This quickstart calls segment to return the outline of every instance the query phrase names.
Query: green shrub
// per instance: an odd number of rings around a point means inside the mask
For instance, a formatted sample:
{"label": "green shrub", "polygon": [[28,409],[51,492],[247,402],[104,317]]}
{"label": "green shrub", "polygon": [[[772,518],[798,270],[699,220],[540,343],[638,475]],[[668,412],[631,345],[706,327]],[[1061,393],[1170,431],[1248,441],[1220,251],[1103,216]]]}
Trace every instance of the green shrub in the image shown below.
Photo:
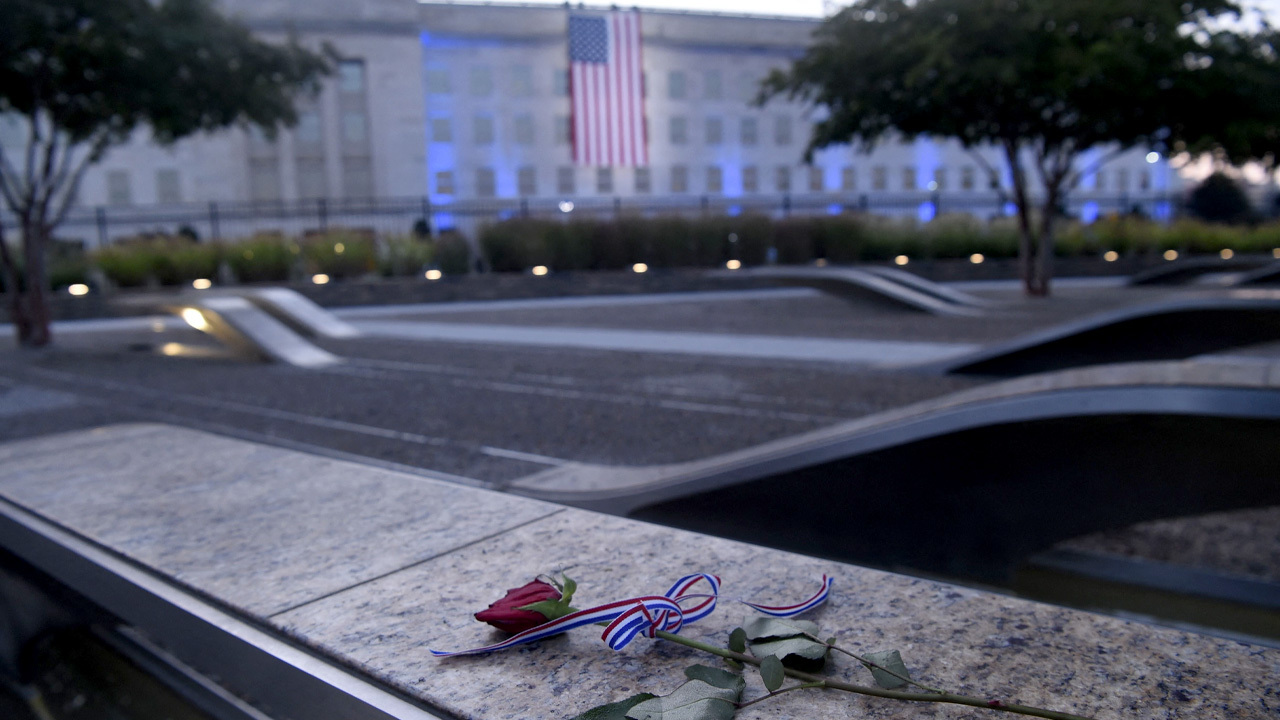
{"label": "green shrub", "polygon": [[535,265],[550,265],[560,268],[558,264],[552,263],[546,240],[555,221],[522,219],[510,219],[484,226],[480,232],[481,250],[491,269],[496,272],[519,272]]}
{"label": "green shrub", "polygon": [[225,259],[240,282],[286,281],[290,279],[291,273],[300,252],[300,246],[278,234],[260,233],[226,248]]}
{"label": "green shrub", "polygon": [[61,289],[73,284],[88,282],[90,264],[86,258],[53,260],[48,269],[50,286],[54,289]]}
{"label": "green shrub", "polygon": [[379,245],[378,267],[381,274],[387,277],[416,275],[430,265],[434,255],[432,243],[428,239],[414,235],[397,235],[383,238]]}
{"label": "green shrub", "polygon": [[118,287],[127,288],[144,286],[153,275],[155,259],[150,246],[137,244],[129,245],[112,245],[101,249],[93,254],[93,261],[110,281]]}
{"label": "green shrub", "polygon": [[324,273],[335,279],[355,277],[371,273],[377,269],[378,252],[372,234],[343,229],[335,229],[307,238],[301,245],[303,259],[308,273]]}
{"label": "green shrub", "polygon": [[440,270],[447,275],[466,275],[470,270],[470,251],[466,239],[456,231],[449,230],[441,233],[435,244],[435,260]]}

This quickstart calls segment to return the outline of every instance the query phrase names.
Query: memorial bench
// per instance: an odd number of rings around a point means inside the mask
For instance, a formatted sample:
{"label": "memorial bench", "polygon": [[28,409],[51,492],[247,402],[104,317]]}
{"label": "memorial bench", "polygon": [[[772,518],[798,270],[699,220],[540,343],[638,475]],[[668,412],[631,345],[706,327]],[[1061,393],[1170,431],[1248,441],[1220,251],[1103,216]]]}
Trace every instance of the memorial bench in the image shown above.
{"label": "memorial bench", "polygon": [[[789,600],[825,572],[836,578],[830,601],[807,616],[848,646],[868,651],[899,648],[915,678],[945,688],[1102,718],[1274,718],[1280,651],[828,561],[444,482],[421,472],[397,472],[163,425],[119,425],[0,445],[0,546],[92,600],[168,652],[274,717],[417,718],[564,718],[641,691],[668,692],[683,681],[682,669],[694,663],[716,664],[709,655],[644,637],[619,653],[609,649],[589,627],[518,650],[479,657],[438,660],[427,649],[458,649],[488,643],[496,637],[470,615],[539,573],[568,568],[579,583],[578,602],[595,603],[659,591],[690,571],[719,573],[726,595],[718,611],[681,634],[720,645],[745,615],[730,597]],[[785,717],[831,718],[1001,717],[970,708],[901,703],[806,690],[741,710],[739,720]],[[747,698],[764,694],[757,675],[749,671]],[[855,678],[860,667],[837,659],[832,668]]]}

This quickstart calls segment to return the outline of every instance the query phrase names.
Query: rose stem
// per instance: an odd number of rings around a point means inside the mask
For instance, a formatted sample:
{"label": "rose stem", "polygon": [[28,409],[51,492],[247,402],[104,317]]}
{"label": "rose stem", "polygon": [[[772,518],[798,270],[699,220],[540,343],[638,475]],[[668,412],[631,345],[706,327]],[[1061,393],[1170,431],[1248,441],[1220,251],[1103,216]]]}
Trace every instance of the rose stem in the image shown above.
{"label": "rose stem", "polygon": [[[889,690],[832,680],[790,669],[785,669],[785,675],[806,683],[822,683],[824,688],[836,689],[859,694],[915,702],[931,702],[956,704],[1045,718],[1052,720],[1094,720],[1088,717],[1015,704],[1010,704],[951,693],[936,693],[926,694]],[[673,634],[659,629],[654,636],[728,659],[758,666],[762,662],[758,658]]]}

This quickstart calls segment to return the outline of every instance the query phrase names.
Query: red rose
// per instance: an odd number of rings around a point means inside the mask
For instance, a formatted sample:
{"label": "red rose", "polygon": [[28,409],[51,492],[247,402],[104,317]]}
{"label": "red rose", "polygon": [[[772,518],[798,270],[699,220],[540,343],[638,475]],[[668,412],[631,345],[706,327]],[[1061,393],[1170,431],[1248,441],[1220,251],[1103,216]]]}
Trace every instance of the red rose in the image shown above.
{"label": "red rose", "polygon": [[520,609],[526,606],[543,601],[560,601],[562,597],[561,590],[541,580],[535,580],[521,587],[509,590],[504,597],[490,605],[487,609],[475,614],[475,618],[506,632],[514,634],[547,623],[549,618],[536,610]]}

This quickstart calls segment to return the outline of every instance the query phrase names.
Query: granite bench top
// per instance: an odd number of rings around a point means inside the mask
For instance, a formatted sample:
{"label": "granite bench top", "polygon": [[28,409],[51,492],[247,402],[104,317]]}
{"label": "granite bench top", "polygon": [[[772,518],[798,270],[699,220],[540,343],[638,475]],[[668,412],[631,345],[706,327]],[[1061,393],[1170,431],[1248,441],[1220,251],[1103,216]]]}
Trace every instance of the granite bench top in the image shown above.
{"label": "granite bench top", "polygon": [[[1280,711],[1280,651],[821,560],[362,465],[167,426],[121,425],[0,445],[0,496],[77,533],[423,702],[447,716],[466,718],[568,718],[596,705],[648,690],[663,695],[681,683],[683,667],[715,659],[682,646],[641,638],[621,652],[612,651],[588,628],[532,646],[484,657],[434,659],[427,649],[458,649],[493,642],[498,636],[470,614],[538,574],[567,568],[580,584],[576,605],[661,592],[678,576],[701,570],[721,575],[724,595],[785,603],[811,591],[822,572],[837,577],[829,603],[807,616],[849,648],[866,651],[899,648],[916,678],[952,690],[1104,718],[1276,718]],[[738,718],[972,718],[998,715],[963,707],[908,704],[836,693],[805,690],[745,709]],[[726,599],[714,615],[684,630],[689,636],[720,644],[747,613]],[[837,658],[828,667],[838,674],[866,682],[865,671]],[[748,672],[747,698],[763,693],[755,673]]]}

